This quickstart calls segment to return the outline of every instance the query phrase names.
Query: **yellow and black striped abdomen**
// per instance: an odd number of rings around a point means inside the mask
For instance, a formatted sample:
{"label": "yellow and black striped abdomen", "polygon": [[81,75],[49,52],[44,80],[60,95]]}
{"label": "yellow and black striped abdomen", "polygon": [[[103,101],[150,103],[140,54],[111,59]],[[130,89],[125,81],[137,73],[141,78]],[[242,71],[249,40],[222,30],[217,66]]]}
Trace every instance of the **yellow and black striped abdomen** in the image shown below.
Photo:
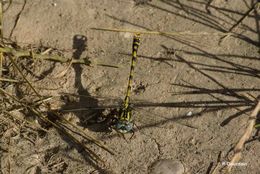
{"label": "yellow and black striped abdomen", "polygon": [[137,53],[140,43],[140,34],[135,34],[133,40],[132,53],[132,57],[130,71],[129,76],[127,89],[125,98],[124,103],[124,107],[125,109],[128,108],[130,99],[130,94],[132,86],[133,81],[134,69],[136,64],[137,58]]}
{"label": "yellow and black striped abdomen", "polygon": [[134,68],[137,60],[137,52],[139,47],[140,41],[140,34],[135,34],[133,40],[132,58],[131,62],[131,66],[129,76],[127,89],[125,98],[123,106],[121,109],[118,121],[115,125],[116,130],[122,133],[126,133],[132,131],[133,131],[133,125],[131,117],[132,117],[132,111],[131,107],[129,107],[130,98],[130,94],[132,86],[133,76],[134,72]]}

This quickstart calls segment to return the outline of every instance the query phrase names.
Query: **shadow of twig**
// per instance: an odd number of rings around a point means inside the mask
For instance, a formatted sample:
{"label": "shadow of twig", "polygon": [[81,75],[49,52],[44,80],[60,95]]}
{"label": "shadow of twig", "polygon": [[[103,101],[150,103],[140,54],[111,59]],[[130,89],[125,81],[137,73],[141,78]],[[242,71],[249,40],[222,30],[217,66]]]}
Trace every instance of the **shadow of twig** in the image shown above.
{"label": "shadow of twig", "polygon": [[[230,90],[236,92],[251,92],[260,91],[260,89],[241,89],[235,88],[237,89],[229,88],[229,92],[225,89],[208,89],[204,87],[198,87],[194,85],[186,85],[178,84],[174,84],[172,85],[184,87],[189,89],[193,89],[191,91],[187,91],[176,93],[173,94],[177,95],[182,94],[187,95],[201,94],[207,94],[216,99],[220,102],[226,102],[217,97],[215,97],[215,94],[219,94],[227,96],[230,96]],[[224,126],[227,124],[233,119],[243,114],[245,114],[253,109],[254,105],[249,106],[251,107],[241,110],[235,107],[236,111],[237,110],[239,111],[233,115],[230,116],[226,119],[219,125]],[[252,100],[250,103],[254,103]],[[228,106],[229,104],[230,103],[226,103]]]}
{"label": "shadow of twig", "polygon": [[24,0],[24,1],[23,5],[21,9],[17,15],[14,23],[14,26],[13,26],[9,35],[9,38],[11,38],[16,27],[19,21],[21,15],[24,10],[27,3],[27,0]]}
{"label": "shadow of twig", "polygon": [[[161,2],[167,5],[172,8],[172,10],[166,9],[162,4],[162,6],[151,4],[153,3],[148,3],[147,5],[151,7],[174,15],[195,22],[222,32],[227,32],[229,31],[234,35],[232,36],[243,40],[253,45],[258,46],[259,46],[259,41],[255,41],[248,36],[247,35],[239,34],[232,30],[238,26],[239,25],[244,28],[244,29],[254,33],[260,33],[245,24],[244,24],[240,21],[247,17],[255,17],[257,21],[259,18],[258,14],[252,15],[248,12],[244,13],[238,12],[234,10],[227,9],[214,6],[211,1],[207,2],[195,1],[189,2],[190,4],[194,3],[195,4],[204,5],[206,11],[204,11],[200,9],[184,3],[181,3],[177,0],[162,0]],[[213,15],[210,10],[210,9],[214,9],[216,11],[220,14],[224,16],[225,17],[220,17],[220,15]],[[184,15],[176,12],[176,10],[181,10],[185,11],[187,15]],[[232,27],[227,29],[223,28],[223,23],[227,25],[232,25]],[[232,17],[234,15],[238,15],[243,16],[238,20]],[[254,0],[252,0],[252,4],[248,11],[253,8],[254,4],[255,6]],[[234,25],[231,23],[236,23]],[[230,19],[232,22],[229,22]],[[247,2],[246,5],[248,6]]]}
{"label": "shadow of twig", "polygon": [[[203,87],[197,87],[190,85],[179,84],[175,84],[173,83],[172,85],[178,86],[186,88],[192,89],[194,90],[186,91],[185,91],[173,93],[175,95],[192,94],[217,94],[230,95],[229,91],[228,91],[225,89],[210,89]],[[260,88],[229,88],[229,90],[231,90],[235,92],[253,92],[260,91]]]}

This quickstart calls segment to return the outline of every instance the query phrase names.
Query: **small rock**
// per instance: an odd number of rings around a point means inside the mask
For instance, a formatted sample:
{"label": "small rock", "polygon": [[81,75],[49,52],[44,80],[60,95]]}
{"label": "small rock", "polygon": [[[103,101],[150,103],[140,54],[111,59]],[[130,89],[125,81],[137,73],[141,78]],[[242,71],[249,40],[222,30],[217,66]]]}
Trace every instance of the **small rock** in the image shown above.
{"label": "small rock", "polygon": [[192,116],[193,115],[192,111],[190,111],[185,115],[188,116]]}
{"label": "small rock", "polygon": [[54,3],[50,4],[55,7],[57,6],[57,3],[52,2]]}
{"label": "small rock", "polygon": [[184,168],[183,164],[179,161],[175,161],[168,159],[163,159],[161,160],[155,161],[152,165],[152,166],[149,173],[152,174],[183,174],[184,172]]}

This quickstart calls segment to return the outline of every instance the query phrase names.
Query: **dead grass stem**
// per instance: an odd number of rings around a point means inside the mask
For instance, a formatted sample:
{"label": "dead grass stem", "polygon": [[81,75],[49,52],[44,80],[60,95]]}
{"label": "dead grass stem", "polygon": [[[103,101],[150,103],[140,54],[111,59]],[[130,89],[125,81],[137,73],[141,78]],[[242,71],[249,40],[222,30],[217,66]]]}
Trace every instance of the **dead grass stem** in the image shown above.
{"label": "dead grass stem", "polygon": [[[239,140],[233,151],[234,151],[234,155],[231,160],[230,163],[232,164],[236,163],[241,159],[242,155],[242,151],[246,141],[249,140],[250,137],[254,129],[255,124],[256,122],[257,114],[259,113],[260,109],[260,101],[258,101],[258,103],[255,108],[251,114],[251,115],[248,122],[247,127],[244,133],[240,139]],[[233,166],[234,165],[228,165],[227,167],[227,171],[230,172]]]}

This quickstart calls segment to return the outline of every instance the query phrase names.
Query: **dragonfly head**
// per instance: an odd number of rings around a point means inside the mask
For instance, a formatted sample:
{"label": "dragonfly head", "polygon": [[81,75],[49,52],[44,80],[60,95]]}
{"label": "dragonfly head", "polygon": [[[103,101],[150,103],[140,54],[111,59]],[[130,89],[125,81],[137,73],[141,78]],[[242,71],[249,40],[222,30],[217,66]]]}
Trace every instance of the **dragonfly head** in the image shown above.
{"label": "dragonfly head", "polygon": [[124,134],[129,132],[133,131],[132,113],[132,108],[128,105],[129,106],[125,106],[120,109],[118,115],[117,113],[117,118],[115,123],[114,126],[114,127],[116,130],[117,131]]}
{"label": "dragonfly head", "polygon": [[125,120],[120,120],[116,123],[115,127],[118,132],[119,130],[119,132],[124,134],[129,132],[133,130],[133,123],[129,121]]}

